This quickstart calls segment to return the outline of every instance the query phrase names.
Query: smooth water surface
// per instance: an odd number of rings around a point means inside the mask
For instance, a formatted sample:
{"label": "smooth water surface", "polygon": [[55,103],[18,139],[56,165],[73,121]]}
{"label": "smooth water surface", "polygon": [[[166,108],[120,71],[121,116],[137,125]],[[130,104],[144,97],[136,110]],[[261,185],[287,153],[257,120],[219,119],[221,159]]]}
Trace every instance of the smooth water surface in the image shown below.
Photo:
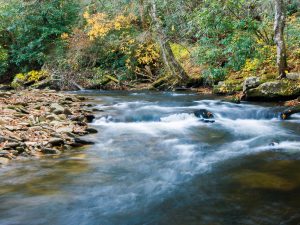
{"label": "smooth water surface", "polygon": [[[86,137],[96,142],[95,145],[65,153],[60,156],[46,157],[15,162],[0,170],[0,225],[62,224],[79,225],[103,225],[118,224],[131,225],[140,224],[201,225],[300,224],[300,115],[294,115],[290,121],[279,121],[278,116],[281,108],[265,105],[228,103],[210,96],[202,96],[192,93],[112,92],[83,92],[88,96],[93,96],[95,107],[103,111],[96,114],[97,118],[92,124],[100,133]],[[193,112],[198,109],[206,109],[214,113],[216,123],[204,123],[194,116]]]}

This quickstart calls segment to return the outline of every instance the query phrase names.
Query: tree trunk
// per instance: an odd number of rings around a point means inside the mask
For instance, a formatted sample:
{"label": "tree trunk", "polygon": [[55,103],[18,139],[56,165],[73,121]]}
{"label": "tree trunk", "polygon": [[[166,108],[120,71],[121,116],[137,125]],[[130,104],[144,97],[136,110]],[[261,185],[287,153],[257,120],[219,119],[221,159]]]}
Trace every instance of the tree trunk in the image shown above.
{"label": "tree trunk", "polygon": [[284,37],[285,19],[285,15],[284,0],[275,0],[275,21],[274,25],[275,37],[275,42],[277,46],[277,61],[279,76],[279,78],[285,78],[286,76],[287,63],[286,48]]}
{"label": "tree trunk", "polygon": [[157,16],[157,11],[156,4],[155,0],[151,0],[151,16],[154,26],[154,30],[156,37],[161,49],[161,53],[163,58],[164,63],[166,67],[169,71],[171,73],[172,77],[175,77],[182,81],[187,81],[188,77],[186,73],[180,64],[176,60],[171,48],[168,38],[167,38],[162,26],[160,20]]}
{"label": "tree trunk", "polygon": [[138,7],[140,18],[141,28],[144,29],[146,28],[145,11],[144,4],[144,0],[139,0],[138,3]]}

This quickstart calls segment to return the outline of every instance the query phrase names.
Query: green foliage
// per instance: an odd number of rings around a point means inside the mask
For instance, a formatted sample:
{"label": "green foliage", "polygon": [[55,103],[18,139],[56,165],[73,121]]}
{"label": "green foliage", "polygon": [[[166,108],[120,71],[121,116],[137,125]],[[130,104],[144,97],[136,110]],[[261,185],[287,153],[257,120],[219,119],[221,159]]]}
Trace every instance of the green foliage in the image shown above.
{"label": "green foliage", "polygon": [[198,58],[200,64],[205,65],[207,69],[204,72],[205,77],[211,82],[216,82],[224,79],[228,72],[241,70],[248,58],[252,58],[255,54],[255,43],[257,38],[256,34],[261,28],[257,19],[250,11],[247,13],[243,12],[248,3],[242,0],[236,1],[228,1],[221,3],[217,0],[212,1],[205,1],[204,5],[200,7],[196,14],[195,20],[196,20],[199,26],[199,30],[198,35],[199,39]]}
{"label": "green foliage", "polygon": [[[124,0],[103,1],[47,0],[42,1],[28,0],[12,0],[8,1],[0,0],[0,76],[22,72],[26,75],[28,71],[51,67],[67,74],[66,79],[70,79],[104,83],[115,78],[121,83],[153,82],[166,74],[166,70],[164,66],[158,39],[159,33],[154,31],[155,22],[151,16],[151,1],[141,0]],[[157,14],[163,35],[169,43],[176,59],[189,76],[197,79],[203,76],[208,84],[213,84],[226,79],[265,74],[273,74],[276,69],[276,47],[273,40],[274,9],[272,0],[257,0],[253,1],[239,0],[208,0],[198,1],[194,0],[178,1],[155,0],[157,7]],[[290,69],[296,71],[300,70],[300,36],[299,1],[291,0],[287,2],[287,20],[286,39]],[[20,75],[14,79],[22,80]]]}
{"label": "green foliage", "polygon": [[0,45],[2,44],[8,51],[10,65],[18,67],[22,71],[39,68],[44,64],[46,57],[50,50],[56,47],[56,41],[62,33],[69,32],[76,19],[77,13],[78,15],[79,5],[73,0],[48,0],[44,1],[12,1],[4,4],[0,9],[0,17],[3,22],[0,26]]}
{"label": "green foliage", "polygon": [[0,45],[0,76],[4,75],[6,72],[8,68],[8,51],[6,50]]}
{"label": "green foliage", "polygon": [[22,4],[18,10],[22,15],[20,19],[16,21],[9,29],[16,35],[16,41],[11,45],[12,57],[12,62],[20,66],[32,65],[34,67],[40,67],[43,63],[45,59],[45,55],[52,45],[54,40],[58,38],[63,32],[69,32],[69,27],[73,22],[77,13],[77,4],[73,1],[52,0],[41,3]]}

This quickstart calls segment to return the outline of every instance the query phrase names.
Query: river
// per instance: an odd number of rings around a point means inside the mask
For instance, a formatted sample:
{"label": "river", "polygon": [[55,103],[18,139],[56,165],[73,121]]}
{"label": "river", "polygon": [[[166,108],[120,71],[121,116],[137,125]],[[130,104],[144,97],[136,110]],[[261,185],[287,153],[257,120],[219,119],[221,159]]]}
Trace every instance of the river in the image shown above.
{"label": "river", "polygon": [[[69,151],[59,156],[47,156],[40,159],[29,159],[14,162],[0,170],[0,225],[7,225],[112,225],[138,225],[142,224],[183,225],[251,225],[300,224],[300,115],[294,115],[289,121],[281,121],[278,116],[281,108],[266,104],[245,103],[239,104],[229,103],[210,95],[198,95],[194,93],[148,92],[104,92],[88,91],[79,93],[93,98],[92,103],[103,112],[96,112],[96,118],[92,124],[99,132],[86,138],[94,141],[95,145]],[[192,113],[198,109],[206,109],[215,114],[215,123],[204,123]]]}

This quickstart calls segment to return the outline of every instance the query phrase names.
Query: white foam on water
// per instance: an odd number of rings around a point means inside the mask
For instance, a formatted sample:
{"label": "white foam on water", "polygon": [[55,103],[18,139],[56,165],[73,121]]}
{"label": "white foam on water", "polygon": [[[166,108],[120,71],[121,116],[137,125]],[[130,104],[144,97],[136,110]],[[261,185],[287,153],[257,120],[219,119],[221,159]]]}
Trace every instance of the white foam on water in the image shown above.
{"label": "white foam on water", "polygon": [[197,94],[193,93],[177,93],[173,92],[168,95],[175,96],[175,97],[178,96],[192,96]]}
{"label": "white foam on water", "polygon": [[164,122],[168,122],[185,121],[190,122],[194,121],[192,122],[198,121],[198,119],[195,115],[186,113],[181,113],[179,114],[173,114],[169,116],[161,118],[161,121]]}
{"label": "white foam on water", "polygon": [[147,105],[145,106],[139,107],[138,110],[148,110],[155,111],[168,112],[172,112],[176,109],[173,107],[160,106],[156,105]]}
{"label": "white foam on water", "polygon": [[278,120],[265,120],[245,119],[237,119],[235,120],[223,118],[221,119],[217,119],[215,123],[219,124],[229,130],[230,130],[236,134],[247,135],[254,135],[254,136],[266,134],[273,134],[277,133],[278,134],[283,132],[283,130],[278,128],[278,123],[277,125]]}
{"label": "white foam on water", "polygon": [[293,119],[300,119],[300,113],[295,113],[297,114],[294,114],[290,117]]}
{"label": "white foam on water", "polygon": [[145,93],[141,93],[135,92],[137,93],[132,93],[129,95],[136,96],[145,96],[147,94]]}
{"label": "white foam on water", "polygon": [[300,153],[300,142],[294,141],[285,141],[278,143],[274,143],[271,145],[262,146],[254,148],[258,151],[262,151],[271,150],[281,151],[289,153]]}
{"label": "white foam on water", "polygon": [[298,114],[293,114],[288,121],[287,119],[286,122],[299,123],[300,123],[300,113],[296,113]]}
{"label": "white foam on water", "polygon": [[121,102],[114,104],[109,105],[101,104],[98,105],[97,108],[102,109],[110,109],[125,110],[131,108],[137,108],[141,106],[143,106],[149,104],[149,102],[143,101],[134,101],[130,102],[130,101],[128,102]]}
{"label": "white foam on water", "polygon": [[225,144],[221,146],[217,149],[217,151],[211,153],[206,156],[201,158],[198,163],[197,168],[194,169],[199,173],[203,173],[208,171],[212,169],[213,166],[219,163],[239,156],[252,154],[265,151],[270,149],[251,148],[251,143],[255,142],[259,137],[253,137],[253,138],[245,140],[240,140]]}
{"label": "white foam on water", "polygon": [[185,132],[189,128],[194,126],[205,125],[205,124],[200,122],[198,118],[191,114],[176,114],[161,118],[161,121],[145,122],[135,122],[131,123],[121,122],[111,122],[111,118],[103,117],[94,121],[93,125],[97,126],[101,126],[106,129],[110,129],[115,131],[113,132],[119,133],[126,132],[124,133],[130,132],[143,133],[153,135],[159,134],[161,132],[167,131],[172,133],[176,132]]}

